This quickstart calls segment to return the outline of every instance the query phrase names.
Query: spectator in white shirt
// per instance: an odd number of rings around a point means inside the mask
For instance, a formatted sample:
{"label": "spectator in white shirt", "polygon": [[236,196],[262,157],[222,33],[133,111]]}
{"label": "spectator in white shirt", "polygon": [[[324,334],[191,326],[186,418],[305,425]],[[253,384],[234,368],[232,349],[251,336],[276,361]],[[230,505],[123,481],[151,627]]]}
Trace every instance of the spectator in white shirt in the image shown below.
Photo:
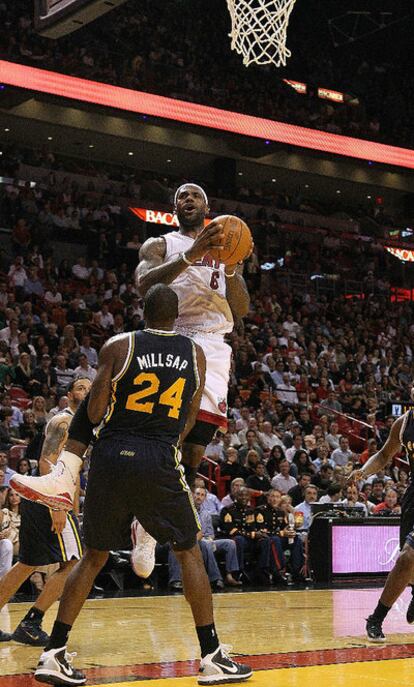
{"label": "spectator in white shirt", "polygon": [[282,494],[287,494],[289,490],[297,485],[297,480],[289,474],[290,466],[289,460],[285,459],[280,461],[279,468],[280,472],[274,476],[271,482],[271,486],[276,489],[280,490]]}
{"label": "spectator in white shirt", "polygon": [[84,257],[80,256],[76,264],[72,268],[72,272],[73,276],[82,281],[86,281],[89,277],[90,273],[90,269],[86,265],[86,261]]}
{"label": "spectator in white shirt", "polygon": [[289,448],[285,450],[285,455],[289,462],[290,463],[291,463],[297,451],[302,450],[306,451],[305,446],[304,448],[301,434],[296,434],[293,438],[293,445]]}
{"label": "spectator in white shirt", "polygon": [[283,360],[278,359],[275,365],[275,369],[271,374],[272,379],[276,387],[277,387],[282,384],[283,384],[283,380],[284,368],[285,368]]}
{"label": "spectator in white shirt", "polygon": [[96,315],[96,320],[99,325],[105,330],[110,329],[114,324],[114,319],[112,314],[109,310],[108,304],[104,303],[101,309]]}
{"label": "spectator in white shirt", "polygon": [[218,433],[217,432],[205,449],[204,455],[213,460],[217,462],[221,462],[225,460],[225,457],[223,443]]}
{"label": "spectator in white shirt", "polygon": [[335,449],[331,454],[330,458],[336,465],[341,467],[347,465],[351,459],[352,461],[353,453],[349,446],[349,442],[347,437],[341,435],[339,442],[339,448]]}
{"label": "spectator in white shirt", "polygon": [[62,301],[62,296],[60,292],[58,291],[57,286],[58,285],[54,284],[45,292],[44,296],[44,300],[49,304],[54,305],[60,304]]}
{"label": "spectator in white shirt", "polygon": [[89,365],[87,357],[84,353],[80,353],[79,358],[79,366],[75,368],[74,373],[75,371],[75,378],[88,378],[92,383],[95,377],[97,373],[96,369]]}
{"label": "spectator in white shirt", "polygon": [[358,507],[363,509],[364,516],[368,516],[368,510],[366,504],[358,500],[359,496],[358,490],[355,484],[348,486],[346,492],[346,498],[340,502],[347,506],[354,507]]}
{"label": "spectator in white shirt", "polygon": [[23,288],[25,282],[27,278],[27,274],[25,269],[23,265],[23,259],[21,256],[17,256],[14,262],[9,269],[8,274],[10,286]]}
{"label": "spectator in white shirt", "polygon": [[91,339],[89,335],[84,335],[82,338],[82,344],[80,347],[80,352],[85,354],[87,356],[88,362],[92,367],[97,367],[98,361],[98,356],[97,352],[95,348],[91,346]]}
{"label": "spectator in white shirt", "polygon": [[290,336],[292,336],[296,337],[297,334],[300,329],[300,328],[299,324],[295,321],[294,321],[293,317],[290,313],[286,319],[283,323],[283,329],[288,331]]}
{"label": "spectator in white shirt", "polygon": [[273,431],[272,425],[270,421],[265,421],[263,424],[263,431],[258,433],[258,437],[263,448],[271,450],[276,444],[284,449],[283,443],[281,440]]}
{"label": "spectator in white shirt", "polygon": [[245,485],[245,480],[242,478],[236,478],[231,481],[230,492],[222,499],[221,504],[222,507],[228,507],[232,506],[235,501],[237,494]]}
{"label": "spectator in white shirt", "polygon": [[328,443],[332,451],[336,450],[340,445],[340,436],[338,433],[338,422],[332,421],[330,425],[329,432],[326,436],[326,440]]}
{"label": "spectator in white shirt", "polygon": [[278,385],[276,389],[277,396],[279,401],[281,401],[285,405],[296,405],[299,403],[297,393],[295,388],[290,382],[289,373],[283,373],[283,380],[282,384]]}

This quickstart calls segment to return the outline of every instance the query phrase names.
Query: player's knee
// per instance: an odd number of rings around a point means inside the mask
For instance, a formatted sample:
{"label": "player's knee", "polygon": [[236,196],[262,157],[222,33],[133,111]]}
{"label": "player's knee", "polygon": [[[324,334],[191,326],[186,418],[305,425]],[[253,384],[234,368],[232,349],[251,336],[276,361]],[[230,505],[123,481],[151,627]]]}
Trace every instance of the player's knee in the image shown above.
{"label": "player's knee", "polygon": [[103,567],[107,561],[109,556],[109,551],[102,551],[95,549],[91,548],[87,548],[85,554],[84,558],[88,563],[88,564],[93,566],[99,569]]}
{"label": "player's knee", "polygon": [[197,421],[187,436],[183,446],[183,457],[190,458],[191,456],[198,457],[199,461],[203,456],[205,447],[210,443],[217,430],[217,425],[202,421]]}

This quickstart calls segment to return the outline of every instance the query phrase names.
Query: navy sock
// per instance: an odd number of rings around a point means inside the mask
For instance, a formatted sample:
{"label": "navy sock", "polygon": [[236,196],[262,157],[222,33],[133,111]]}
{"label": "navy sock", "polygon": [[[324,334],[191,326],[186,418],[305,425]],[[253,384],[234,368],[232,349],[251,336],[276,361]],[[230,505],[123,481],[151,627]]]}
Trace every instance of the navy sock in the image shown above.
{"label": "navy sock", "polygon": [[48,643],[45,649],[47,651],[51,649],[56,649],[61,648],[67,645],[68,637],[70,631],[72,626],[61,622],[57,620],[54,624],[52,632]]}
{"label": "navy sock", "polygon": [[371,617],[378,621],[383,622],[388,613],[390,609],[391,608],[386,606],[380,601],[379,600],[378,604]]}
{"label": "navy sock", "polygon": [[196,629],[200,645],[201,652],[201,656],[203,657],[214,652],[219,646],[219,642],[214,624],[203,626],[196,626]]}

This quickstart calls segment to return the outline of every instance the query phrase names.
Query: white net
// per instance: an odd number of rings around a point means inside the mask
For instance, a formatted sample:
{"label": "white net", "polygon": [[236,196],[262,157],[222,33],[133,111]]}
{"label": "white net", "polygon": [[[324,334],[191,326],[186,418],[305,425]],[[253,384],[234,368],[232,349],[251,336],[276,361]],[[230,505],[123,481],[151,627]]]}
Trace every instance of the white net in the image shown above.
{"label": "white net", "polygon": [[231,17],[232,27],[230,35],[232,40],[231,49],[243,56],[243,62],[245,66],[255,63],[261,65],[272,63],[277,67],[281,65],[285,66],[287,59],[291,56],[291,52],[286,46],[287,31],[290,15],[295,4],[296,0],[226,0]]}

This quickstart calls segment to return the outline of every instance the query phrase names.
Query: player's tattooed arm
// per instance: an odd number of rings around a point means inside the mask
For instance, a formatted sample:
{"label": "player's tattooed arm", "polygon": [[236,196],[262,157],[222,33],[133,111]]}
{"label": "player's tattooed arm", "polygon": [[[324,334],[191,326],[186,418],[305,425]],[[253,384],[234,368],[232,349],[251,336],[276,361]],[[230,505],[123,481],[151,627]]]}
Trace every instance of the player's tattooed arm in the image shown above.
{"label": "player's tattooed arm", "polygon": [[89,420],[95,425],[99,425],[105,414],[109,403],[111,391],[112,379],[121,369],[128,353],[129,336],[126,335],[121,337],[114,337],[108,340],[102,347],[99,354],[97,374],[92,384],[88,404],[88,412]]}
{"label": "player's tattooed arm", "polygon": [[164,264],[165,250],[165,242],[163,238],[149,238],[142,246],[139,253],[140,261],[135,272],[135,282],[141,296],[145,296],[146,293],[151,286],[158,283],[169,284],[189,266],[184,261],[180,256],[175,260]]}
{"label": "player's tattooed arm", "polygon": [[49,473],[52,467],[57,461],[59,455],[66,442],[68,434],[68,430],[71,418],[69,416],[61,415],[57,415],[49,421],[46,430],[45,439],[43,444],[41,456],[39,462],[39,470],[41,475]]}
{"label": "player's tattooed arm", "polygon": [[230,306],[233,316],[236,322],[247,315],[249,310],[250,299],[246,284],[243,275],[243,265],[239,265],[235,266],[226,266],[226,272],[230,274],[236,271],[235,275],[226,279],[226,297]]}
{"label": "player's tattooed arm", "polygon": [[199,381],[199,385],[193,397],[189,410],[186,423],[183,431],[180,437],[179,443],[181,445],[194,425],[199,411],[203,392],[204,390],[205,380],[206,362],[205,355],[202,349],[198,344],[194,344],[196,349],[196,353]]}
{"label": "player's tattooed arm", "polygon": [[392,459],[401,448],[400,433],[405,416],[402,416],[394,422],[389,435],[385,443],[379,451],[372,455],[362,468],[353,471],[349,477],[348,482],[358,481],[362,479],[365,479],[383,469]]}

